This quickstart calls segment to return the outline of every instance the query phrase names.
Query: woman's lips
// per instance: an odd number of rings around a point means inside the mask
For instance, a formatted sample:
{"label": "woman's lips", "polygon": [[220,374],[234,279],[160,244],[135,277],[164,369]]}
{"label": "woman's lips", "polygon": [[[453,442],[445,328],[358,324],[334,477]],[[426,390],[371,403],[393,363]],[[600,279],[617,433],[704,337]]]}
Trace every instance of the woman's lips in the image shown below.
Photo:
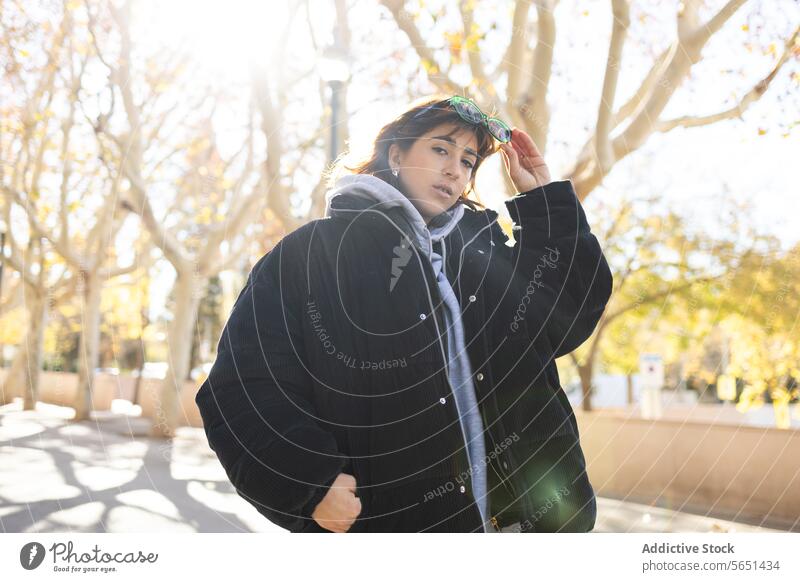
{"label": "woman's lips", "polygon": [[445,190],[437,186],[433,186],[433,189],[443,196],[445,198],[449,199],[451,196],[451,194]]}

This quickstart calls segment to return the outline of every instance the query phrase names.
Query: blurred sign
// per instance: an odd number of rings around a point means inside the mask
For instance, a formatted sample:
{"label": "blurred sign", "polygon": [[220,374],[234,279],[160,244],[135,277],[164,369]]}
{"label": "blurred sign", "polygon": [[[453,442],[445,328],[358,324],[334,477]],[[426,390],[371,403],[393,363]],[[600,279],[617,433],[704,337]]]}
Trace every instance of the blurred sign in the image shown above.
{"label": "blurred sign", "polygon": [[662,357],[658,354],[641,354],[639,360],[639,368],[641,380],[644,388],[656,388],[660,389],[664,383],[664,367]]}
{"label": "blurred sign", "polygon": [[717,380],[716,389],[717,387],[717,397],[722,400],[733,401],[736,399],[736,382],[734,376],[720,375]]}
{"label": "blurred sign", "polygon": [[662,357],[658,354],[640,354],[639,363],[640,380],[642,384],[641,409],[643,418],[657,418],[661,416],[661,389],[664,383],[664,367]]}
{"label": "blurred sign", "polygon": [[776,427],[782,429],[787,429],[791,428],[791,420],[789,402],[773,401],[773,406],[776,422]]}

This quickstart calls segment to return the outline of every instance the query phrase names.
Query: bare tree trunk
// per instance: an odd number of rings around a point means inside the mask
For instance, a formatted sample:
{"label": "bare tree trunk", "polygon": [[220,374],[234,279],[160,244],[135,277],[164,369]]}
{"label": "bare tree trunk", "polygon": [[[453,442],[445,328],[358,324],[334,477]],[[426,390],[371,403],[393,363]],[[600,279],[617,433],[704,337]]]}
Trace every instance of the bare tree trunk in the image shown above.
{"label": "bare tree trunk", "polygon": [[101,316],[100,312],[101,292],[102,288],[96,272],[88,272],[84,271],[80,273],[82,286],[81,327],[78,355],[78,382],[76,395],[74,403],[75,413],[74,420],[83,420],[89,417],[89,413],[93,408],[93,390],[94,370],[98,367],[99,352],[100,322]]}
{"label": "bare tree trunk", "polygon": [[47,315],[47,296],[44,289],[35,289],[28,285],[26,291],[29,295],[28,307],[29,317],[28,329],[14,358],[5,383],[3,397],[5,401],[10,402],[15,396],[24,396],[24,410],[32,410],[38,397],[38,386],[41,368],[43,341]]}
{"label": "bare tree trunk", "polygon": [[146,308],[142,308],[140,312],[141,331],[139,338],[140,349],[137,352],[138,376],[137,374],[132,400],[132,404],[138,404],[146,356],[145,353],[145,342],[144,338],[146,329],[149,324],[149,319]]}
{"label": "bare tree trunk", "polygon": [[627,393],[627,403],[629,406],[633,404],[634,397],[633,396],[633,375],[629,373],[626,375]]}
{"label": "bare tree trunk", "polygon": [[582,403],[582,410],[586,412],[592,411],[591,396],[593,372],[593,361],[589,360],[585,364],[578,366],[578,371],[581,383],[582,393],[583,398]]}
{"label": "bare tree trunk", "polygon": [[188,374],[191,351],[191,339],[201,297],[207,283],[205,279],[195,278],[192,272],[179,272],[174,287],[175,306],[173,312],[173,319],[169,328],[168,337],[169,369],[160,389],[160,400],[157,405],[155,422],[151,430],[151,436],[167,438],[173,437],[178,424],[178,400]]}
{"label": "bare tree trunk", "polygon": [[[137,352],[137,374],[132,397],[131,402],[134,404],[138,404],[141,387],[142,379],[145,363],[144,348],[143,348]],[[143,339],[141,337],[139,341],[143,343]]]}

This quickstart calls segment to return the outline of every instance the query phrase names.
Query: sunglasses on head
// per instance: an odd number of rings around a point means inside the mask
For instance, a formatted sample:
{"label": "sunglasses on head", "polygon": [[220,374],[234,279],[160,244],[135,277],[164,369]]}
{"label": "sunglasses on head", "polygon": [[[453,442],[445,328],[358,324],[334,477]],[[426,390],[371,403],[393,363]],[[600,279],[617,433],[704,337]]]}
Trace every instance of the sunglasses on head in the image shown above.
{"label": "sunglasses on head", "polygon": [[[454,109],[461,118],[469,123],[476,125],[484,125],[492,136],[501,143],[506,143],[511,141],[512,130],[506,123],[499,119],[494,117],[490,117],[480,110],[476,103],[470,99],[459,96],[454,96],[448,99],[447,104]],[[418,112],[412,119],[417,117],[435,106],[431,105]]]}

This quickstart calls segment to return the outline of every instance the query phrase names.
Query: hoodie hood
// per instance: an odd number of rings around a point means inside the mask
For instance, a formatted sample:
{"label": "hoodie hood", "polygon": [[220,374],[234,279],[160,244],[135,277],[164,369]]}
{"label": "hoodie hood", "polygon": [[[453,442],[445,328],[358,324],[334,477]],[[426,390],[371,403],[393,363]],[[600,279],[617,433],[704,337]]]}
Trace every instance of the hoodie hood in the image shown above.
{"label": "hoodie hood", "polygon": [[411,237],[430,260],[433,252],[433,243],[445,237],[453,230],[464,215],[464,205],[459,200],[449,209],[436,216],[427,224],[417,209],[404,194],[383,180],[370,174],[352,174],[338,178],[333,189],[326,193],[326,206],[325,215],[330,217],[369,211],[381,212],[391,218],[398,218],[399,227]]}

